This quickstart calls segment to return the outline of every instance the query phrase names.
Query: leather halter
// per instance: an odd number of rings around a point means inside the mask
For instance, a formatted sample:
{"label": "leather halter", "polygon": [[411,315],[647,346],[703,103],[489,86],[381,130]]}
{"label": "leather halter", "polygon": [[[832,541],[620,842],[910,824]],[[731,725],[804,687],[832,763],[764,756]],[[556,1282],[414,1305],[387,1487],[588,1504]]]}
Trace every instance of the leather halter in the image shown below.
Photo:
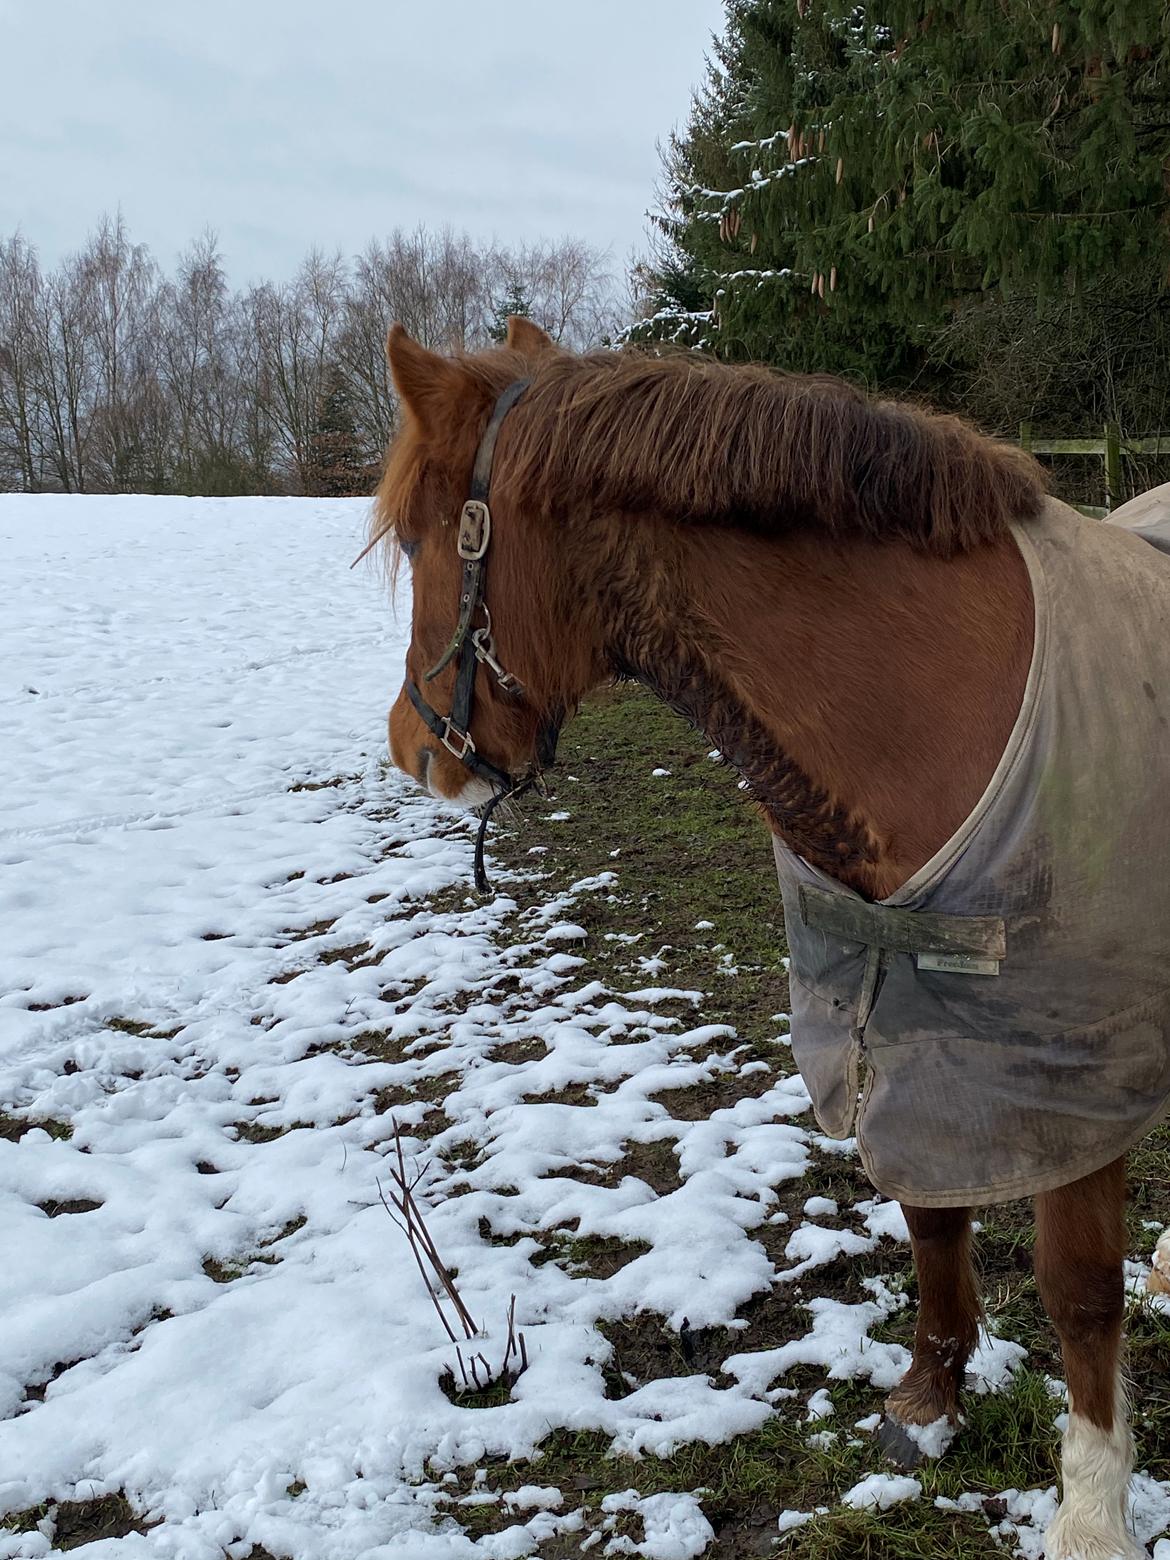
{"label": "leather halter", "polygon": [[[478,891],[490,891],[483,858],[487,824],[496,806],[539,783],[541,770],[554,761],[561,719],[550,719],[539,732],[535,767],[518,779],[479,755],[470,732],[474,706],[477,671],[481,663],[491,671],[502,692],[523,696],[522,684],[497,660],[491,628],[491,618],[484,597],[484,577],[493,524],[488,503],[495,445],[504,418],[528,388],[530,380],[514,380],[498,397],[477,449],[468,497],[462,507],[456,546],[462,565],[458,618],[453,636],[439,660],[425,675],[424,682],[432,682],[454,659],[456,663],[455,689],[450,714],[440,716],[425,699],[413,679],[406,680],[406,692],[416,712],[442,745],[473,775],[491,785],[494,793],[482,812],[475,853],[475,880]],[[473,629],[472,624],[481,609],[486,623]]]}

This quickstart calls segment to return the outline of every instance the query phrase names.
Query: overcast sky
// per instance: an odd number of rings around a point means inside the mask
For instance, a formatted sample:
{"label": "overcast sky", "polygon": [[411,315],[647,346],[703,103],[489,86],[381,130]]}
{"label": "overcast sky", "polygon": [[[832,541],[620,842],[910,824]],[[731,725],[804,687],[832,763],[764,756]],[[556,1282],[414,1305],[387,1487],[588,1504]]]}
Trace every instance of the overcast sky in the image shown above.
{"label": "overcast sky", "polygon": [[205,225],[216,229],[234,281],[287,276],[310,245],[351,252],[396,226],[449,226],[503,242],[571,234],[612,249],[616,267],[642,242],[659,166],[654,143],[684,118],[723,8],[716,0],[295,0],[0,0],[0,235],[19,228],[50,263],[81,243],[102,212],[122,209],[134,239],[147,242],[165,268]]}

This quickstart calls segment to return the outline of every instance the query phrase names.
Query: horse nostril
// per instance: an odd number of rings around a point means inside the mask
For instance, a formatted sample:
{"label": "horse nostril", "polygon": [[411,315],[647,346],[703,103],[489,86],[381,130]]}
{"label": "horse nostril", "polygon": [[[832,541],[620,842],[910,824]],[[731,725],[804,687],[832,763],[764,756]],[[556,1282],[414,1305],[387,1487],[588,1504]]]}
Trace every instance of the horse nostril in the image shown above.
{"label": "horse nostril", "polygon": [[427,786],[428,776],[432,753],[430,749],[425,747],[420,751],[419,762],[419,777],[420,783],[425,789]]}

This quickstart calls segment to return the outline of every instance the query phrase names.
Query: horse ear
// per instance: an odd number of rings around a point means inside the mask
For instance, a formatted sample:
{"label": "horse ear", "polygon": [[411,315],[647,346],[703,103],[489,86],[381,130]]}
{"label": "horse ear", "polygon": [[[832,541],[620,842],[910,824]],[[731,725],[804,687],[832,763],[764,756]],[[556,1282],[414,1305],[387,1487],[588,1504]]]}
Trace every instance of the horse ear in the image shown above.
{"label": "horse ear", "polygon": [[509,315],[506,322],[506,347],[527,356],[534,357],[556,349],[555,343],[550,336],[530,319],[523,316]]}
{"label": "horse ear", "polygon": [[461,384],[459,371],[452,362],[422,346],[412,338],[401,324],[396,323],[391,326],[387,340],[386,349],[393,380],[401,400],[425,430],[434,430],[444,409]]}

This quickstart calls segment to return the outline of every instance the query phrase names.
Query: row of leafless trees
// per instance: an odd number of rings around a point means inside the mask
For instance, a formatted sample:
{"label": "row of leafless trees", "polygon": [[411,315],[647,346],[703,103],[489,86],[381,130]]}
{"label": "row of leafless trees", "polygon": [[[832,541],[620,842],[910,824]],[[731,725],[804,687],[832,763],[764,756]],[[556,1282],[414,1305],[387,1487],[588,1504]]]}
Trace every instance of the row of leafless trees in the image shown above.
{"label": "row of leafless trees", "polygon": [[164,275],[144,245],[133,244],[120,217],[104,220],[82,250],[47,272],[23,236],[0,240],[0,490],[63,491],[281,492],[306,490],[311,441],[324,385],[344,382],[363,456],[375,465],[394,425],[395,405],[383,351],[387,326],[396,319],[432,348],[473,349],[490,341],[508,307],[520,302],[558,339],[576,349],[609,339],[622,324],[621,307],[603,255],[574,239],[508,248],[478,245],[465,235],[419,229],[374,241],[353,261],[312,251],[290,282],[231,289],[214,236],[206,234],[183,254],[172,277]]}

